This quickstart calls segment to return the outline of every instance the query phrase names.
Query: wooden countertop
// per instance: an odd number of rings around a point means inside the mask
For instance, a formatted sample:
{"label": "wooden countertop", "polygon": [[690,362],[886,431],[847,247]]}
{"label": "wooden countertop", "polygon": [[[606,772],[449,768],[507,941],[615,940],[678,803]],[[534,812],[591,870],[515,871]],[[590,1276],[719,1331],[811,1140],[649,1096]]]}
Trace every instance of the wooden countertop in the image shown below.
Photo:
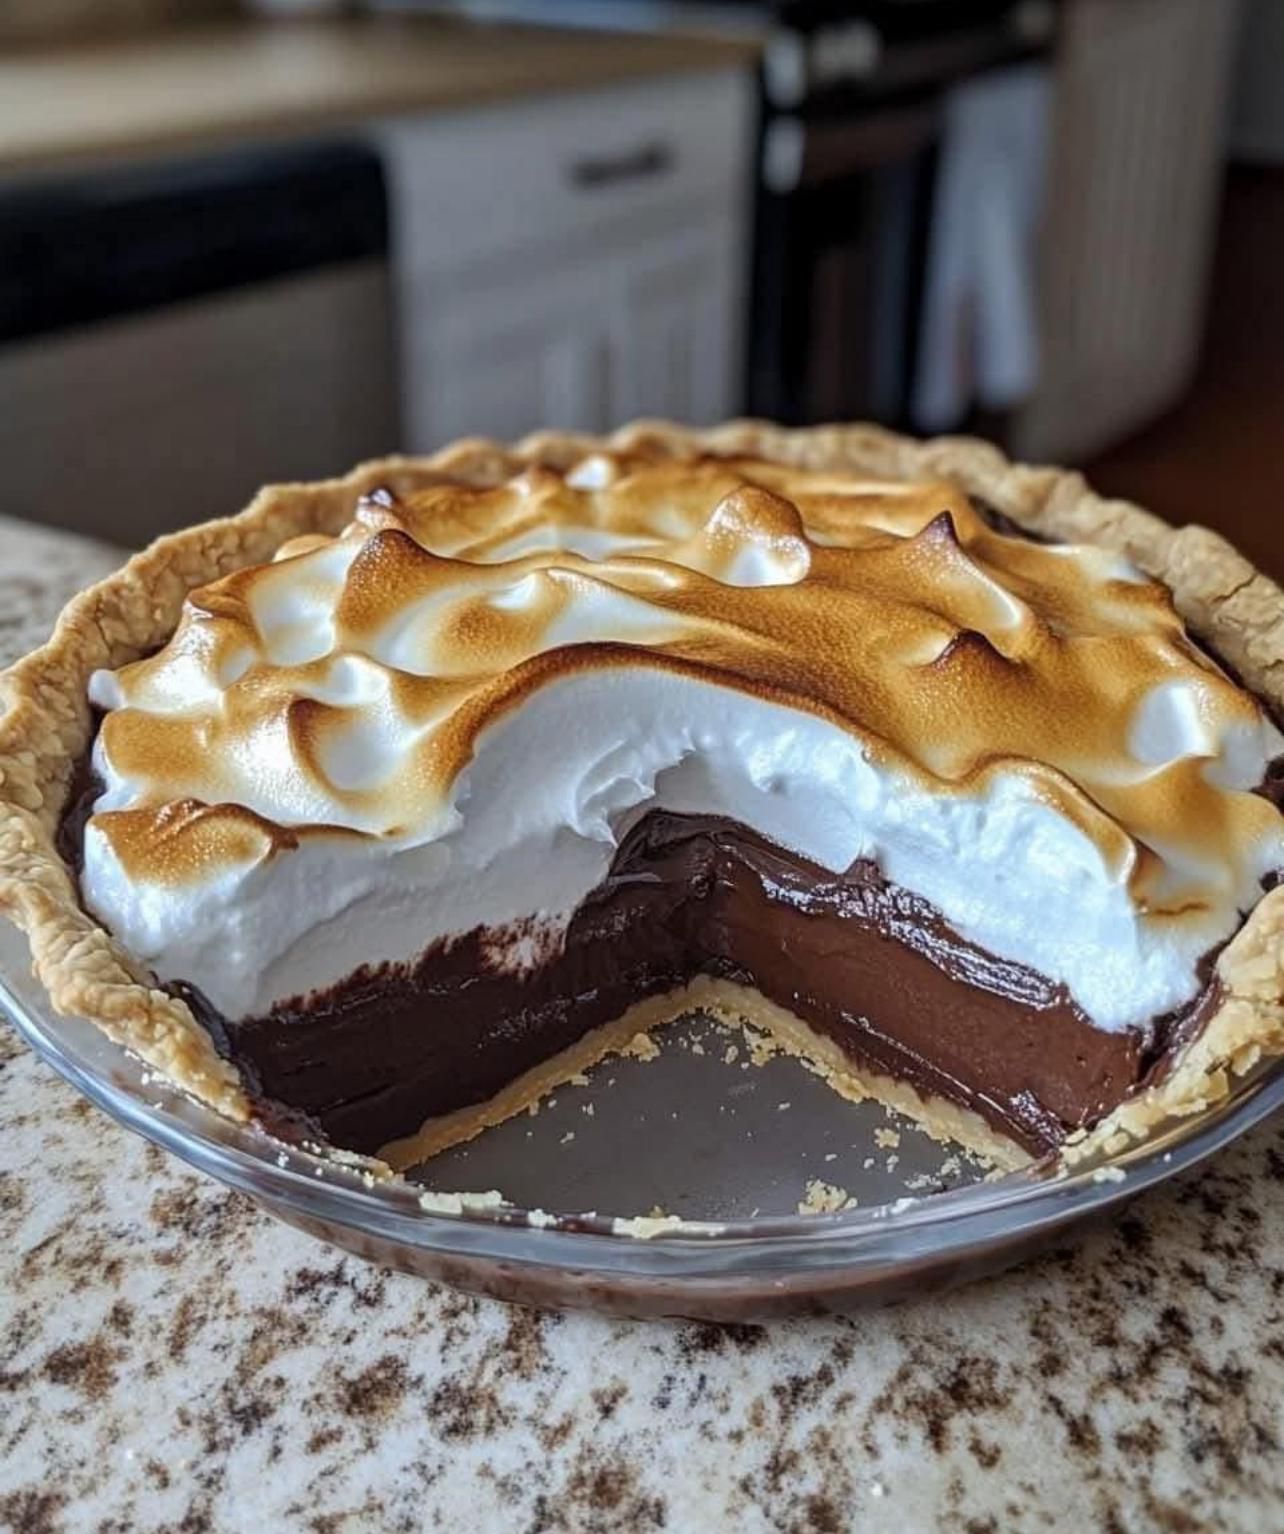
{"label": "wooden countertop", "polygon": [[605,33],[471,24],[436,18],[388,18],[316,22],[240,22],[147,35],[126,41],[19,51],[0,57],[0,172],[38,169],[128,154],[164,153],[268,136],[304,134],[391,114],[449,109],[528,94],[579,89],[635,78],[748,64],[756,49],[749,40]]}

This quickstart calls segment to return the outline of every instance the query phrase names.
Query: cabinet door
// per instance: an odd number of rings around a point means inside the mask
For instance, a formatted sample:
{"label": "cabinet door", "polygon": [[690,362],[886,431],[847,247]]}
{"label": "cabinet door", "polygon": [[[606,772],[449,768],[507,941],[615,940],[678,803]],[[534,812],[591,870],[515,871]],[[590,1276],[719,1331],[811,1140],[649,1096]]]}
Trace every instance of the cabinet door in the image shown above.
{"label": "cabinet door", "polygon": [[639,252],[619,276],[612,315],[609,399],[611,414],[616,422],[640,416],[660,416],[694,423],[713,422],[737,410],[739,363],[735,345],[737,311],[742,294],[731,226],[715,220],[706,228],[657,241]]}
{"label": "cabinet door", "polygon": [[542,279],[526,268],[492,288],[469,292],[456,285],[433,283],[431,294],[410,295],[408,332],[406,440],[410,451],[429,452],[460,436],[484,435],[509,441],[537,428],[550,426],[597,432],[609,426],[609,308],[593,295],[591,280],[579,295],[564,274]]}
{"label": "cabinet door", "polygon": [[704,227],[654,235],[627,251],[599,252],[589,261],[538,264],[524,258],[505,270],[490,269],[484,281],[426,274],[408,285],[401,298],[407,317],[407,441],[411,451],[429,451],[460,435],[484,434],[510,440],[540,426],[599,432],[640,415],[662,416],[696,423],[720,420],[738,409],[737,318],[743,292],[734,222],[714,217]]}
{"label": "cabinet door", "polygon": [[1221,0],[1082,0],[1064,8],[1065,23],[1058,49],[1057,129],[1049,178],[1041,287],[1041,375],[1034,398],[1016,421],[1012,446],[1019,455],[1041,461],[1081,461],[1138,429],[1174,404],[1186,387],[1197,358],[1222,171],[1221,130],[1236,7]]}

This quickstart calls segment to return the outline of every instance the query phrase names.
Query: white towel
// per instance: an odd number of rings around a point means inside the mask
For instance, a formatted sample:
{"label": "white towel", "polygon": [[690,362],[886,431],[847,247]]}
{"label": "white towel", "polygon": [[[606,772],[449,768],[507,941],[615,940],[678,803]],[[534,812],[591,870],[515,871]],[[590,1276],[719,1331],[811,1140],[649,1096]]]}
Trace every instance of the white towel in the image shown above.
{"label": "white towel", "polygon": [[1035,288],[1036,239],[1045,183],[1051,94],[1050,73],[1043,65],[1024,65],[981,76],[955,88],[947,98],[941,164],[935,192],[912,410],[915,426],[925,434],[957,428],[975,401],[992,410],[1007,410],[1027,399],[1037,381],[1039,360]]}

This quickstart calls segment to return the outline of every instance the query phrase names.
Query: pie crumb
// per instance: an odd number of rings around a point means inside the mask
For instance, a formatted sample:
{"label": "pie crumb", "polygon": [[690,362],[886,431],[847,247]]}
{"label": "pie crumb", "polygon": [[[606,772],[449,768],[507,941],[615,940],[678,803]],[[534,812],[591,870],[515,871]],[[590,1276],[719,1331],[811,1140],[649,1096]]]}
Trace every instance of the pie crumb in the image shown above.
{"label": "pie crumb", "polygon": [[850,1195],[847,1189],[816,1179],[811,1179],[805,1185],[805,1197],[797,1206],[797,1212],[801,1215],[819,1215],[856,1207],[858,1200]]}
{"label": "pie crumb", "polygon": [[750,1061],[755,1066],[762,1066],[782,1051],[779,1043],[774,1037],[746,1027],[744,1031],[748,1045]]}
{"label": "pie crumb", "polygon": [[467,1210],[482,1210],[500,1207],[506,1202],[502,1194],[495,1189],[480,1193],[441,1193],[426,1191],[420,1194],[418,1202],[421,1208],[430,1213],[450,1214],[457,1215]]}
{"label": "pie crumb", "polygon": [[620,1052],[642,1061],[651,1061],[658,1057],[660,1050],[650,1035],[644,1032],[638,1032]]}
{"label": "pie crumb", "polygon": [[640,1216],[629,1218],[615,1218],[612,1222],[612,1230],[614,1234],[629,1236],[639,1240],[647,1240],[684,1227],[686,1223],[680,1216],[668,1214],[659,1216]]}
{"label": "pie crumb", "polygon": [[889,1149],[895,1149],[899,1147],[901,1138],[898,1131],[881,1127],[874,1130],[874,1141],[880,1148]]}

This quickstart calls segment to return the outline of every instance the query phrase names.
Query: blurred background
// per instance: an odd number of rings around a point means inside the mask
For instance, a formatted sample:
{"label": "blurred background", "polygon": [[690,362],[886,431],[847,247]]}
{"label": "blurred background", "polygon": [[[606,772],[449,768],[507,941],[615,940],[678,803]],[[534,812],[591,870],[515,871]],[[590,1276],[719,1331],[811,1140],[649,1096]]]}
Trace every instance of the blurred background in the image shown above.
{"label": "blurred background", "polygon": [[1284,578],[1284,0],[476,0],[348,4],[295,0],[0,0],[0,512],[126,544],[240,506],[262,481],[324,476],[388,450],[427,451],[465,433],[511,437],[541,425],[601,430],[642,413],[705,423],[745,411],[795,423],[864,417],[918,432],[978,430],[1023,457],[1081,464],[1100,489],[1218,528]]}

